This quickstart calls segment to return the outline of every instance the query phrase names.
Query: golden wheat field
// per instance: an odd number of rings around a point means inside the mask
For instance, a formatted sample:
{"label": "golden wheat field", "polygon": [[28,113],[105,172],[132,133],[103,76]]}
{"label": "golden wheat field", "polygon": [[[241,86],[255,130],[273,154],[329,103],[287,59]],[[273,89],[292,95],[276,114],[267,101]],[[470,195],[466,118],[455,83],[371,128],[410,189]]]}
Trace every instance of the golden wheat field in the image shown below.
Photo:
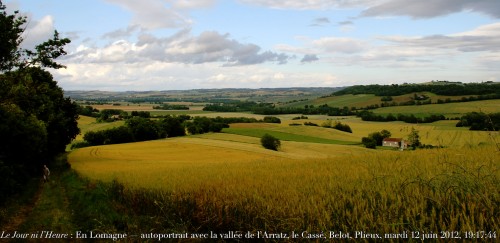
{"label": "golden wheat field", "polygon": [[[164,193],[161,197],[176,201],[177,210],[184,210],[181,202],[189,201],[197,220],[210,221],[213,229],[222,229],[228,220],[238,221],[237,229],[265,230],[278,232],[284,230],[346,230],[379,229],[381,233],[404,229],[425,230],[447,229],[452,230],[483,230],[498,227],[499,177],[499,152],[492,146],[455,149],[451,148],[443,149],[408,151],[373,151],[354,146],[294,143],[283,143],[284,151],[277,152],[262,150],[254,139],[242,136],[223,134],[210,134],[197,137],[168,139],[138,143],[83,148],[72,152],[69,157],[72,167],[83,175],[94,179],[108,181],[115,179],[130,188],[160,189]],[[319,154],[329,154],[328,158],[315,157],[314,152],[308,157],[305,151],[315,151]],[[297,149],[296,156],[292,151]]]}
{"label": "golden wheat field", "polygon": [[[274,161],[289,161],[316,158],[326,158],[357,153],[363,154],[373,152],[360,147],[324,144],[317,144],[283,141],[281,150],[277,152],[262,148],[258,138],[228,134],[206,134],[193,137],[183,138],[176,138],[135,143],[91,147],[79,149],[70,153],[69,160],[72,167],[89,178],[109,181],[116,178],[127,184],[136,186],[160,188],[176,190],[185,187],[196,188],[212,179],[228,173],[222,171],[231,168],[246,171],[252,167],[244,168],[252,163],[265,160]],[[213,169],[221,171],[214,173]]]}
{"label": "golden wheat field", "polygon": [[498,132],[480,132],[454,127],[455,121],[441,121],[429,124],[418,124],[365,122],[353,117],[344,117],[339,120],[352,128],[353,134],[322,127],[288,126],[293,122],[325,122],[328,117],[312,116],[307,120],[293,120],[289,117],[282,117],[283,124],[232,124],[231,129],[256,130],[345,141],[357,141],[372,132],[384,129],[390,130],[394,137],[406,137],[412,128],[419,130],[422,143],[446,146],[436,149],[421,149],[414,151],[370,150],[358,145],[345,145],[309,142],[283,141],[279,152],[262,148],[259,137],[224,133],[213,133],[135,143],[88,147],[71,151],[68,157],[71,166],[80,174],[93,180],[108,182],[116,181],[126,186],[121,197],[127,198],[131,207],[150,207],[155,212],[164,212],[152,217],[159,222],[168,222],[173,218],[185,225],[180,228],[191,231],[216,230],[263,230],[274,232],[307,230],[311,232],[368,230],[381,233],[397,233],[403,231],[427,232],[440,230],[457,231],[495,230],[499,228],[500,180],[500,153],[497,146],[500,141]]}

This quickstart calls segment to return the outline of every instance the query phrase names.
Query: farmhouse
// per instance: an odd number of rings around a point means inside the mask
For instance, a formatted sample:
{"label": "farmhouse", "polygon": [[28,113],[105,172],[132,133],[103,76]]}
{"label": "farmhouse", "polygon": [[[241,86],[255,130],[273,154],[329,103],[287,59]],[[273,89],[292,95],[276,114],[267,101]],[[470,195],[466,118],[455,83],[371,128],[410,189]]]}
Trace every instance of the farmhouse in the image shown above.
{"label": "farmhouse", "polygon": [[382,146],[398,148],[402,149],[406,149],[408,146],[408,142],[407,142],[402,138],[384,138],[382,144]]}

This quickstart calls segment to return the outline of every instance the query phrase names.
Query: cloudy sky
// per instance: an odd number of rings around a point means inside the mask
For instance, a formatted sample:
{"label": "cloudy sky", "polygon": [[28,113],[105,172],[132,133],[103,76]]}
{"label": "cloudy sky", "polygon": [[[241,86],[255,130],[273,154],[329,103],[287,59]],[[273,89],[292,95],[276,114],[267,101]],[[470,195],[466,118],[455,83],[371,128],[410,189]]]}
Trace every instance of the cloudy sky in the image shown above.
{"label": "cloudy sky", "polygon": [[30,19],[24,35],[24,47],[29,48],[49,38],[55,29],[73,41],[66,49],[69,54],[59,60],[68,68],[51,71],[65,90],[166,90],[214,88],[323,87],[378,83],[383,84],[444,80],[470,82],[500,81],[500,0],[249,0],[67,0],[3,0],[9,11],[18,10]]}

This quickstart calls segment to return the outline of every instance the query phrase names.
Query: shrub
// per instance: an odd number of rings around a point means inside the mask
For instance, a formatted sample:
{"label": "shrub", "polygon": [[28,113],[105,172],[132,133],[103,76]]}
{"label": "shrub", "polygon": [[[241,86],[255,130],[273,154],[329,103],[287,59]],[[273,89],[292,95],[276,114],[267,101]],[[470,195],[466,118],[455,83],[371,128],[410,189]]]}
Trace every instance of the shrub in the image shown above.
{"label": "shrub", "polygon": [[281,145],[281,144],[280,140],[271,135],[267,134],[264,134],[261,139],[261,145],[267,149],[268,149],[277,151]]}
{"label": "shrub", "polygon": [[352,129],[347,124],[343,124],[339,122],[336,122],[336,123],[332,128],[342,131],[350,133],[352,133]]}
{"label": "shrub", "polygon": [[76,142],[70,145],[72,146],[70,148],[73,150],[74,149],[86,147],[87,147],[92,145],[88,142],[86,141],[82,141],[80,142]]}
{"label": "shrub", "polygon": [[370,137],[363,137],[362,140],[363,145],[367,148],[375,149],[377,145],[377,141],[374,138]]}
{"label": "shrub", "polygon": [[263,118],[263,122],[268,123],[276,123],[280,124],[281,122],[281,120],[279,118],[271,116],[267,116]]}

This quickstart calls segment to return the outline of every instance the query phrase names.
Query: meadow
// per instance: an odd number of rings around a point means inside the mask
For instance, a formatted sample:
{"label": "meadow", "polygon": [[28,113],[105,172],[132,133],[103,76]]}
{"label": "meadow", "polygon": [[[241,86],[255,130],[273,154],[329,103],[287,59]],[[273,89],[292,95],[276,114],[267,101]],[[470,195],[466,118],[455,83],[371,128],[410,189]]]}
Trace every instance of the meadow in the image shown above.
{"label": "meadow", "polygon": [[[68,158],[72,168],[81,175],[95,181],[103,181],[112,185],[109,190],[124,207],[136,214],[147,215],[148,222],[134,223],[127,226],[130,231],[198,232],[238,230],[274,232],[307,231],[313,233],[336,231],[350,232],[365,231],[376,233],[398,233],[405,231],[424,233],[445,231],[493,231],[499,229],[499,168],[498,151],[495,145],[499,140],[498,132],[474,132],[454,127],[454,121],[442,121],[430,124],[418,124],[365,122],[353,117],[338,118],[353,129],[352,134],[322,127],[292,126],[288,124],[308,121],[320,124],[330,118],[323,116],[311,116],[306,120],[291,120],[291,116],[282,116],[282,124],[233,124],[223,132],[135,143],[82,148],[71,152]],[[371,132],[387,129],[396,137],[406,137],[412,127],[419,129],[423,143],[447,146],[443,148],[411,151],[370,150],[354,144]],[[266,150],[260,146],[259,137],[263,132],[282,136],[282,148],[278,151]]]}
{"label": "meadow", "polygon": [[[335,96],[328,96],[310,100],[304,101],[294,102],[286,104],[285,106],[302,107],[306,105],[312,105],[317,106],[321,105],[326,104],[332,107],[345,107],[343,106],[352,107],[363,108],[369,106],[375,105],[379,105],[382,103],[381,99],[382,97],[371,94],[358,94],[354,95],[350,94]],[[428,92],[420,92],[417,94],[427,96],[435,104],[439,99],[444,101],[448,99],[453,100],[459,100],[463,97],[470,97],[468,96],[454,96],[438,95]],[[413,94],[408,94],[390,97],[393,99],[388,103],[393,102],[398,103],[412,101],[414,94]],[[408,109],[404,108],[402,110],[408,111]],[[492,103],[487,101],[484,103]]]}
{"label": "meadow", "polygon": [[491,113],[498,112],[500,109],[500,100],[487,100],[483,101],[478,101],[464,102],[454,103],[438,104],[428,105],[412,106],[410,110],[407,106],[401,106],[387,107],[381,108],[374,110],[375,113],[384,114],[408,114],[423,115],[425,116],[433,114],[442,114],[448,117],[454,118],[459,117],[465,113],[474,111],[478,112]]}

